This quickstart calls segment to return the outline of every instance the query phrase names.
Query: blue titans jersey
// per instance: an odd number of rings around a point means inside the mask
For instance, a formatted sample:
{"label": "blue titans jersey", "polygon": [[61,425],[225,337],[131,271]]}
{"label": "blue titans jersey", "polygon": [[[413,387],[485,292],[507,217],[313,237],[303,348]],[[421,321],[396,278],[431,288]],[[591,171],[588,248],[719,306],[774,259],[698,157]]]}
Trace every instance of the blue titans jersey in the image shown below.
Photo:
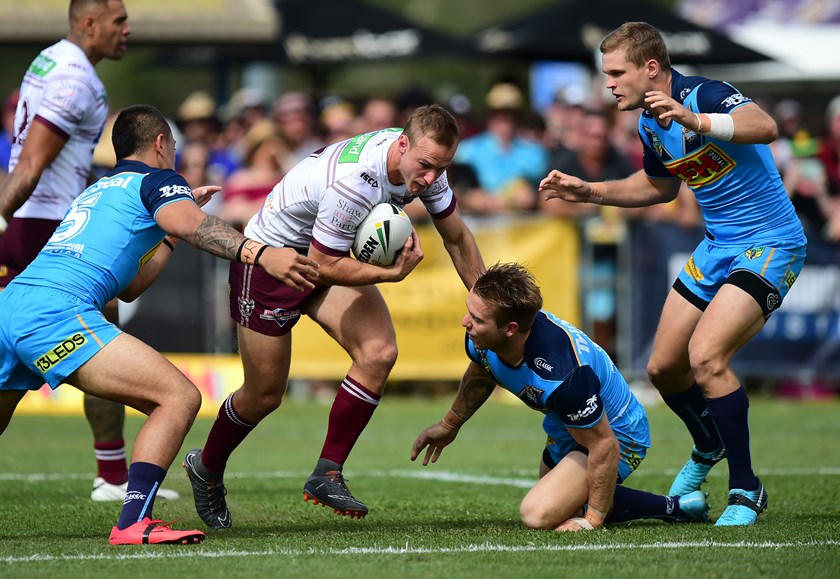
{"label": "blue titans jersey", "polygon": [[[771,244],[780,248],[785,241],[793,247],[806,244],[803,229],[786,192],[769,146],[762,144],[739,144],[710,138],[672,121],[663,129],[649,111],[643,111],[639,121],[639,135],[644,145],[644,170],[649,177],[676,177],[686,182],[694,193],[702,212],[710,236],[717,244]],[[726,83],[697,76],[686,77],[672,69],[672,98],[694,112],[728,114],[751,100]]]}
{"label": "blue titans jersey", "polygon": [[174,171],[157,169],[136,161],[120,161],[115,168],[85,190],[73,202],[53,235],[35,259],[10,285],[30,285],[55,288],[92,302],[100,309],[110,300],[120,294],[135,277],[141,265],[153,256],[166,233],[155,223],[154,216],[161,207],[169,203],[186,200],[194,202],[192,191],[183,178]]}
{"label": "blue titans jersey", "polygon": [[578,328],[546,311],[540,311],[526,343],[523,362],[517,367],[508,366],[491,350],[476,349],[467,334],[466,349],[468,357],[479,364],[494,377],[498,384],[515,395],[528,406],[545,414],[544,428],[556,442],[575,443],[567,428],[590,428],[599,422],[605,413],[615,434],[624,433],[646,447],[651,445],[645,422],[641,436],[636,421],[638,416],[644,417],[644,412],[623,378],[607,354]]}

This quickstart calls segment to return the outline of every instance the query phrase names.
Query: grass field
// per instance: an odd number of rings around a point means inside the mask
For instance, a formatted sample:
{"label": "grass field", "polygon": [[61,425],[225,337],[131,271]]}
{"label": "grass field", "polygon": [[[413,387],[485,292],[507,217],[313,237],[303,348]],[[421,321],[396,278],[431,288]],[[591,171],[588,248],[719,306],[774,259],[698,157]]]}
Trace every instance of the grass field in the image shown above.
{"label": "grass field", "polygon": [[[602,531],[574,534],[528,531],[519,522],[517,505],[534,478],[543,443],[540,415],[520,405],[491,401],[467,424],[436,465],[425,468],[408,460],[410,447],[419,430],[443,416],[449,400],[386,397],[345,468],[351,490],[372,508],[366,520],[351,520],[303,502],[301,488],[318,455],[326,426],[327,406],[288,402],[255,431],[232,458],[226,479],[235,528],[211,533],[201,546],[109,547],[107,537],[120,505],[93,503],[87,498],[94,469],[88,426],[82,417],[17,416],[0,441],[0,577],[46,576],[193,577],[618,577],[838,577],[840,563],[840,405],[753,398],[751,416],[754,463],[769,493],[769,507],[755,528],[717,529],[709,525],[672,525],[651,521],[614,526]],[[650,409],[653,448],[628,485],[663,493],[689,452],[688,435],[666,407]],[[181,501],[157,502],[156,515],[183,527],[204,528],[193,509],[190,491],[178,459],[165,483],[183,494]],[[712,471],[708,486],[714,519],[725,507],[726,467],[721,464]],[[210,420],[196,422],[183,449],[201,445],[209,429]],[[141,420],[132,417],[127,428],[132,439]]]}

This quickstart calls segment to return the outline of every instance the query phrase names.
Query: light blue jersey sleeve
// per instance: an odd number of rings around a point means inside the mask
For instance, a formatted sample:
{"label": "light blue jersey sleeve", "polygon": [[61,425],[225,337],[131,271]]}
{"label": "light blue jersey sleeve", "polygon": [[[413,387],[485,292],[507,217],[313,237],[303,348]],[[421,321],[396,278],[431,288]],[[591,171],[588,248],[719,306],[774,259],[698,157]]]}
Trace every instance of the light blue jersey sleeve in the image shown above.
{"label": "light blue jersey sleeve", "polygon": [[61,289],[79,297],[92,300],[99,308],[122,292],[135,277],[141,265],[153,256],[165,234],[155,221],[154,216],[161,207],[172,202],[194,202],[192,191],[183,178],[174,171],[156,169],[135,161],[121,161],[114,169],[84,191],[76,198],[50,240],[29,267],[15,281]]}

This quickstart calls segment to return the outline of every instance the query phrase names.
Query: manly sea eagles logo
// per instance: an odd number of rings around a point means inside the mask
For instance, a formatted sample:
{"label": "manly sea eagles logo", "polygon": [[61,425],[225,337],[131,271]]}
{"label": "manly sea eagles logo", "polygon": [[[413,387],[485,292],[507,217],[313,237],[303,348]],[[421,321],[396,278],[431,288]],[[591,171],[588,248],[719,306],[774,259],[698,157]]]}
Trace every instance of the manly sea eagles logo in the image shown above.
{"label": "manly sea eagles logo", "polygon": [[238,297],[237,300],[240,315],[242,320],[246,320],[250,317],[253,312],[255,305],[254,300],[249,298]]}

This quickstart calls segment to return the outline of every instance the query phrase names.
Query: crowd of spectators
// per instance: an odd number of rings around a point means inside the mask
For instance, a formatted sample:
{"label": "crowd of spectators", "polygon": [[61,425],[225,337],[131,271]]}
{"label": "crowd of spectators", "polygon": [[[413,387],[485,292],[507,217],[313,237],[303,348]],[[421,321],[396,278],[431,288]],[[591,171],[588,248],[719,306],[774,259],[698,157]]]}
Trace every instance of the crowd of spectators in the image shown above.
{"label": "crowd of spectators", "polygon": [[[463,213],[476,216],[541,213],[580,220],[600,217],[595,206],[541,202],[535,187],[550,169],[558,169],[591,180],[618,179],[641,167],[641,145],[636,135],[636,114],[616,113],[614,105],[595,91],[589,93],[580,86],[560,91],[556,99],[543,111],[533,111],[522,88],[513,82],[501,82],[490,87],[483,102],[472,104],[461,94],[448,103],[461,124],[462,142],[448,175]],[[242,88],[221,106],[204,90],[189,94],[172,116],[178,139],[178,169],[192,185],[215,184],[225,187],[222,197],[215,200],[215,211],[232,222],[241,223],[253,213],[276,182],[298,161],[326,144],[369,131],[398,126],[414,106],[434,99],[412,90],[401,96],[372,95],[361,102],[332,96],[317,102],[307,92],[287,92],[271,100],[254,88]],[[794,99],[760,103],[776,115],[781,137],[772,145],[776,162],[809,235],[840,242],[840,131],[840,94],[827,104],[823,126],[807,126],[803,106]],[[701,224],[690,192],[671,204],[621,212],[620,218],[678,222],[687,226]],[[0,179],[5,173],[17,94],[5,97],[0,122]],[[96,157],[104,167],[109,163],[107,134]]]}
{"label": "crowd of spectators", "polygon": [[[582,303],[592,336],[614,356],[616,302],[615,297],[616,253],[627,220],[667,221],[687,227],[702,226],[702,218],[691,193],[686,187],[674,202],[636,210],[542,201],[535,186],[553,168],[593,181],[621,178],[641,168],[642,150],[636,132],[638,113],[617,113],[609,95],[576,86],[563,89],[543,111],[533,111],[525,92],[516,82],[502,81],[489,87],[483,102],[473,103],[460,94],[446,103],[461,124],[462,141],[448,174],[463,213],[477,218],[513,215],[547,215],[576,221],[595,249],[582,277],[595,280]],[[171,117],[178,142],[177,168],[192,186],[221,185],[224,191],[206,208],[241,228],[259,208],[272,188],[294,164],[322,146],[365,132],[399,126],[414,107],[435,99],[415,89],[395,97],[376,93],[361,101],[332,96],[317,101],[305,92],[291,91],[271,100],[254,88],[242,88],[220,106],[208,92],[196,91],[187,96]],[[840,243],[840,94],[828,102],[822,126],[808,126],[802,105],[794,99],[759,102],[777,118],[780,136],[772,146],[777,165],[809,237]],[[0,167],[6,167],[16,98],[14,92],[4,99],[0,137]],[[95,163],[106,169],[113,161],[107,130],[95,154]],[[425,220],[428,216],[418,202],[405,208],[413,220]]]}

